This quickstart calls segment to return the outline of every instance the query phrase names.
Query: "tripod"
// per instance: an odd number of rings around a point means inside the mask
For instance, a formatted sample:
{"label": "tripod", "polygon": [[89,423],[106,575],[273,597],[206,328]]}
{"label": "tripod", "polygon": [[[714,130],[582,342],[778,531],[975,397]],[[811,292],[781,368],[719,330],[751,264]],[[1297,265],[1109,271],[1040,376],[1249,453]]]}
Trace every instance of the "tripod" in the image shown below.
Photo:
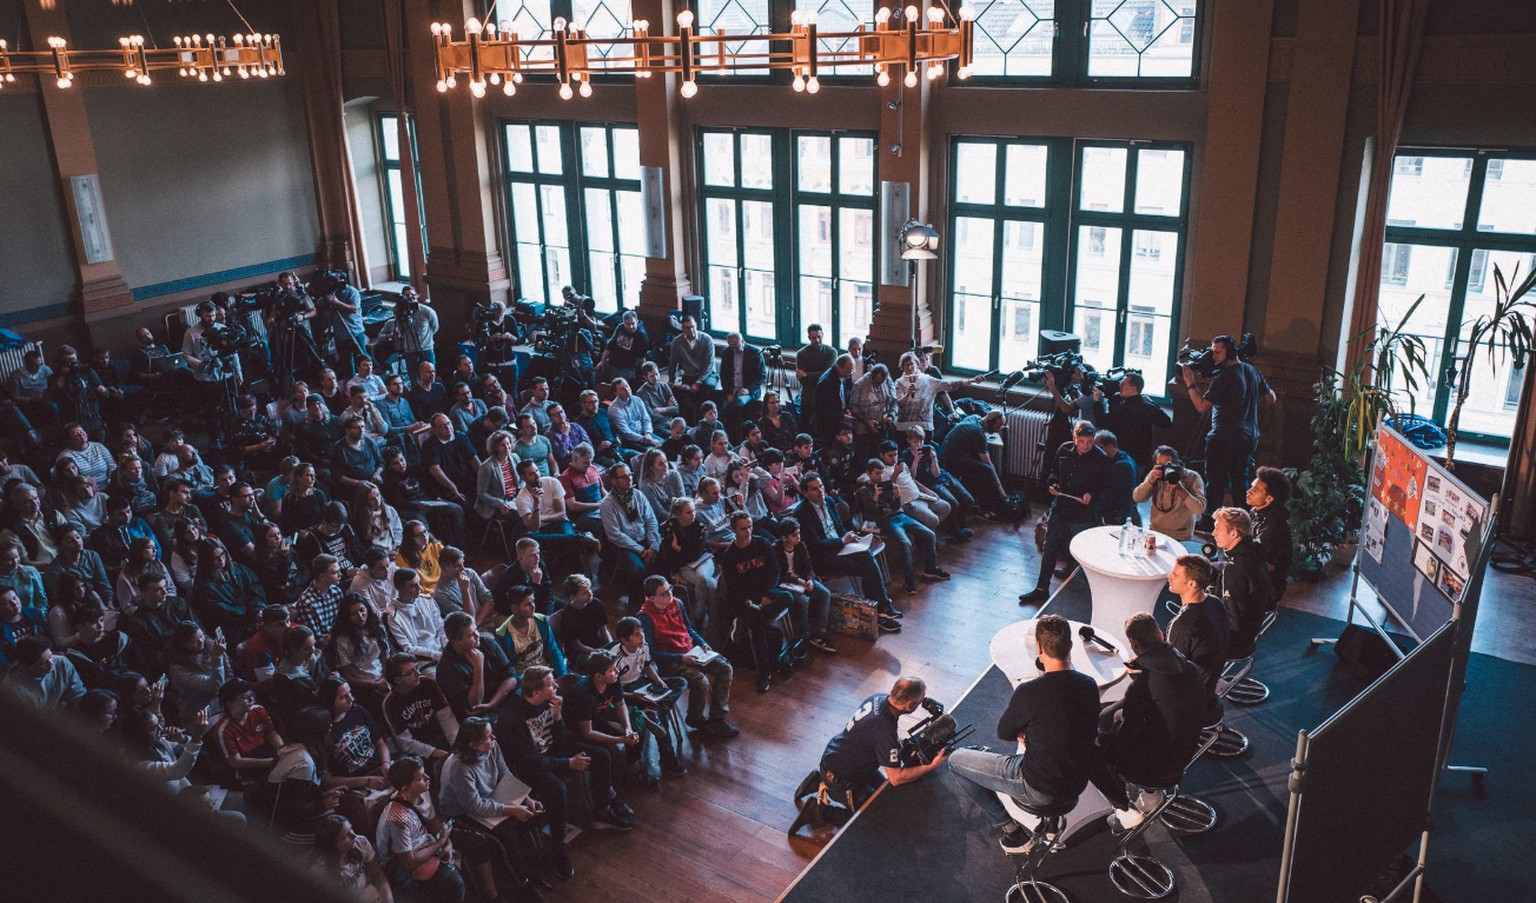
{"label": "tripod", "polygon": [[216,353],[209,363],[209,372],[213,379],[204,382],[208,395],[207,426],[210,448],[222,448],[232,433],[231,424],[235,416],[240,386],[238,357],[235,352]]}
{"label": "tripod", "polygon": [[[324,359],[312,335],[301,327],[296,315],[291,315],[287,319],[278,321],[272,346],[275,350],[273,362],[273,377],[277,385],[277,395],[286,396],[291,394],[293,384],[301,366],[309,372],[324,366]],[[301,355],[309,356],[306,361]]]}

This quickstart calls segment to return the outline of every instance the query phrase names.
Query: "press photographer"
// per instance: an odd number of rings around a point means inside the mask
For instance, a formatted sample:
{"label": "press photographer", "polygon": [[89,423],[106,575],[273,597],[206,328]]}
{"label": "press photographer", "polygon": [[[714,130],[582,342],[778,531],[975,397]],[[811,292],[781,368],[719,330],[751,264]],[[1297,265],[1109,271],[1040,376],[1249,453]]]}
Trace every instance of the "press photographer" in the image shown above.
{"label": "press photographer", "polygon": [[1189,540],[1193,535],[1196,521],[1206,510],[1204,482],[1197,472],[1183,466],[1178,454],[1171,446],[1160,446],[1154,451],[1153,463],[1142,481],[1133,491],[1133,499],[1139,503],[1152,499],[1150,525],[1153,531],[1167,535],[1179,540]]}
{"label": "press photographer", "polygon": [[281,394],[290,394],[294,379],[315,376],[326,364],[312,332],[311,322],[318,314],[307,288],[292,271],[280,275],[276,286],[258,293],[256,301],[263,313],[268,336],[274,376]]}
{"label": "press photographer", "polygon": [[361,314],[362,298],[360,291],[351,285],[348,272],[337,269],[320,270],[311,281],[311,289],[318,306],[329,314],[325,328],[326,339],[319,344],[329,352],[327,356],[333,366],[343,370],[343,375],[350,376],[356,358],[366,353],[367,339]]}
{"label": "press photographer", "polygon": [[[381,342],[387,337],[393,341],[393,352],[403,356],[407,367],[407,372],[415,373],[422,360],[436,365],[434,345],[435,336],[439,328],[438,314],[430,305],[430,300],[422,297],[413,286],[407,285],[402,289],[400,298],[395,303],[391,320],[387,322],[379,337]],[[380,360],[388,360],[385,355]]]}
{"label": "press photographer", "polygon": [[875,694],[864,700],[845,726],[826,746],[818,770],[807,776],[796,793],[797,805],[813,792],[817,796],[804,802],[799,815],[788,831],[792,835],[805,825],[829,821],[841,823],[858,810],[885,780],[895,787],[916,781],[941,766],[948,758],[957,735],[952,734],[938,747],[909,746],[900,736],[899,718],[914,712],[927,701],[925,681],[910,675],[897,680],[888,694]]}

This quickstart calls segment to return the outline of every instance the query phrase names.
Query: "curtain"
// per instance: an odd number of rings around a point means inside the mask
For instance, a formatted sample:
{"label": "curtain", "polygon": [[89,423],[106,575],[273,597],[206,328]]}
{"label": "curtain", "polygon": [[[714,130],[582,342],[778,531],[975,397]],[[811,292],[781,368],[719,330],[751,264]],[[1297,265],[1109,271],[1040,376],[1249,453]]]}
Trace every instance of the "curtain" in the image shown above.
{"label": "curtain", "polygon": [[1377,104],[1376,141],[1363,224],[1353,310],[1348,336],[1352,337],[1371,329],[1349,349],[1348,365],[1352,366],[1373,333],[1378,316],[1379,292],[1388,199],[1395,155],[1422,48],[1429,0],[1380,0],[1379,27],[1380,49]]}

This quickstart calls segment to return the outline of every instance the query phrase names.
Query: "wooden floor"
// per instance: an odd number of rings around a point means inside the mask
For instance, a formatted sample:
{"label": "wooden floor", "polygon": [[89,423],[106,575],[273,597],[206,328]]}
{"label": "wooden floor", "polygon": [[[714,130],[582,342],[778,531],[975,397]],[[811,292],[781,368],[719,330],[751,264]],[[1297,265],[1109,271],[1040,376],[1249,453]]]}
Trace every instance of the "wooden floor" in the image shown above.
{"label": "wooden floor", "polygon": [[[941,564],[955,575],[950,583],[924,584],[916,597],[894,597],[907,614],[903,633],[882,636],[874,643],[837,637],[838,655],[814,653],[804,669],[763,696],[756,693],[751,671],[741,670],[733,692],[732,716],[743,732],[732,741],[706,741],[686,753],[689,775],[665,781],[659,791],[632,790],[625,796],[637,813],[639,826],[633,833],[586,833],[571,845],[577,876],[546,895],[556,901],[770,901],[782,894],[831,835],[787,839],[785,832],[796,813],[789,799],[797,783],[814,767],[827,740],[839,730],[865,695],[888,690],[896,676],[913,673],[927,680],[930,696],[952,706],[989,665],[987,646],[995,631],[1035,610],[1017,605],[1017,594],[1032,586],[1038,560],[1031,531],[981,524],[972,542],[941,545]],[[1475,649],[1523,663],[1536,663],[1536,632],[1530,630],[1536,580],[1490,572]],[[1350,581],[1341,571],[1318,583],[1292,586],[1286,605],[1337,618],[1344,617]]]}

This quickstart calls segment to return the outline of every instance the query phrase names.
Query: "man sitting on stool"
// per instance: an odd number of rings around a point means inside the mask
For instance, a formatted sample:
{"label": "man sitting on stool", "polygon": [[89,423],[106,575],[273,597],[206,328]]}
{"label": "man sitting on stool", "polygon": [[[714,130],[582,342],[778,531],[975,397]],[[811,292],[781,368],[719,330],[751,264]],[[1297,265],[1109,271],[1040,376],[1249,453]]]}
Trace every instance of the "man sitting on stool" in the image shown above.
{"label": "man sitting on stool", "polygon": [[1110,780],[1095,742],[1100,708],[1098,687],[1091,677],[1075,671],[1071,664],[1072,635],[1068,620],[1051,614],[1038,619],[1034,633],[1042,674],[1017,686],[997,726],[1000,740],[1024,743],[1024,752],[1006,755],[978,749],[957,749],[949,758],[953,772],[963,779],[962,789],[976,802],[989,822],[1001,831],[1000,843],[1005,852],[1015,854],[1027,851],[1031,833],[1013,820],[995,793],[1005,792],[1023,806],[1048,807],[1076,800],[1091,779],[1096,783]]}
{"label": "man sitting on stool", "polygon": [[1116,779],[1095,784],[1117,811],[1111,816],[1111,829],[1130,830],[1162,801],[1141,795],[1134,809],[1125,782],[1156,790],[1177,784],[1200,742],[1201,729],[1206,723],[1207,705],[1206,692],[1199,669],[1167,643],[1151,614],[1141,611],[1126,621],[1124,630],[1134,657],[1128,664],[1131,682],[1122,701],[1106,709],[1101,716],[1100,749]]}
{"label": "man sitting on stool", "polygon": [[926,683],[920,678],[908,676],[897,679],[889,694],[875,694],[864,700],[842,730],[830,740],[824,751],[817,774],[808,778],[796,795],[797,800],[816,789],[810,782],[817,776],[820,781],[820,799],[807,801],[801,815],[790,829],[791,835],[804,824],[815,822],[820,818],[820,801],[834,802],[847,808],[849,815],[859,809],[885,780],[895,787],[915,781],[940,767],[950,756],[943,750],[928,763],[902,767],[898,723],[901,716],[914,712],[926,697]]}
{"label": "man sitting on stool", "polygon": [[1271,599],[1272,588],[1264,550],[1252,538],[1252,521],[1249,513],[1239,508],[1223,507],[1214,512],[1213,538],[1216,544],[1225,554],[1227,560],[1218,573],[1216,589],[1222,600],[1230,627],[1228,658],[1244,658],[1253,654],[1257,638],[1266,614],[1274,608]]}
{"label": "man sitting on stool", "polygon": [[1221,711],[1216,694],[1218,682],[1228,657],[1229,629],[1225,611],[1219,598],[1207,593],[1206,588],[1214,579],[1214,570],[1208,559],[1200,555],[1185,555],[1178,558],[1168,577],[1169,590],[1180,598],[1182,607],[1168,627],[1168,643],[1191,661],[1200,672],[1205,686],[1207,712],[1205,726],[1212,725],[1220,719]]}

